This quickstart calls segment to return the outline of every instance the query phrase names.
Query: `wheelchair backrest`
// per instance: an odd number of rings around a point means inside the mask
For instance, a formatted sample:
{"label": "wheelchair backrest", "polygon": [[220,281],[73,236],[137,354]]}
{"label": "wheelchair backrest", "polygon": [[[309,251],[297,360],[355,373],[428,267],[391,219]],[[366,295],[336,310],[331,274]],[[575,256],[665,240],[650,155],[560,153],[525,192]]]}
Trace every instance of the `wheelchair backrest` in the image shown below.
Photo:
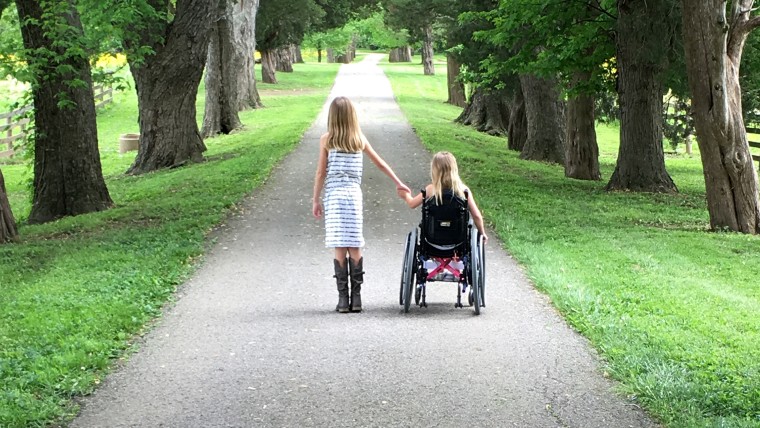
{"label": "wheelchair backrest", "polygon": [[422,223],[421,226],[425,240],[429,243],[441,246],[458,245],[467,242],[469,217],[468,204],[468,194],[466,191],[464,199],[454,195],[451,191],[445,191],[442,199],[442,203],[438,204],[435,198],[427,198],[423,191]]}

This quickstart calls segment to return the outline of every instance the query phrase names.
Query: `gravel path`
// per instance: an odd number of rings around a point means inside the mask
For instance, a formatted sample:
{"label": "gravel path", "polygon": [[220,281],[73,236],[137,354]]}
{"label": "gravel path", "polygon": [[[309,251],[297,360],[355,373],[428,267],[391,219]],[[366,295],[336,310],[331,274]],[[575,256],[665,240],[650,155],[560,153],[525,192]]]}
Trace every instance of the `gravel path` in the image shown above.
{"label": "gravel path", "polygon": [[[140,350],[106,379],[96,393],[83,400],[82,410],[72,427],[603,427],[647,427],[656,425],[636,406],[614,392],[614,385],[601,374],[599,361],[585,340],[567,326],[541,293],[536,292],[493,234],[487,249],[487,307],[476,317],[471,308],[455,309],[456,289],[452,283],[432,283],[428,288],[428,309],[413,307],[407,315],[398,305],[399,279],[405,234],[419,222],[419,211],[411,211],[397,198],[393,183],[365,159],[365,284],[362,292],[363,314],[339,314],[333,311],[337,301],[330,250],[324,248],[322,225],[310,216],[310,201],[319,137],[326,130],[326,107],[299,147],[276,168],[271,178],[247,200],[243,213],[229,220],[195,276],[179,291],[178,300],[145,338]],[[361,63],[342,66],[331,96],[348,95],[357,105],[364,132],[377,150],[413,189],[427,183],[430,154],[424,149],[396,104],[389,83],[377,65],[380,55],[371,55]]]}

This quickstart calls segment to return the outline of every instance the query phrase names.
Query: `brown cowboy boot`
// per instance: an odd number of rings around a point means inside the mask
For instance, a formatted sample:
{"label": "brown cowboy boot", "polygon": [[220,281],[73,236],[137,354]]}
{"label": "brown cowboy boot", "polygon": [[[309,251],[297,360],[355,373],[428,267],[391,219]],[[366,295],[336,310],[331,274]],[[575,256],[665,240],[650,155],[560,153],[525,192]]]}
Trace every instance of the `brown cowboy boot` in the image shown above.
{"label": "brown cowboy boot", "polygon": [[348,275],[348,259],[345,260],[342,266],[336,258],[334,262],[335,275],[339,297],[338,303],[336,307],[336,311],[342,313],[348,313],[349,311]]}
{"label": "brown cowboy boot", "polygon": [[363,270],[363,257],[356,262],[352,259],[349,259],[351,284],[350,307],[351,312],[362,312],[361,296],[360,293],[363,282],[363,276],[365,272]]}

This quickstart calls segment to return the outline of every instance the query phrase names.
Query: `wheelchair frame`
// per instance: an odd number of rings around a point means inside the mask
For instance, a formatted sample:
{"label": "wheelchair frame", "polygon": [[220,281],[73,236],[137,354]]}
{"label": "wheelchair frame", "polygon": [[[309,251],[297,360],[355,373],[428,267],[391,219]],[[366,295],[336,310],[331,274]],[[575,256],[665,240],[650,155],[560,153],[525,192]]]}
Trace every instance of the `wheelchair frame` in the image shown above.
{"label": "wheelchair frame", "polygon": [[[426,233],[426,227],[429,215],[429,203],[423,188],[422,219],[419,225],[407,234],[402,270],[399,303],[404,306],[404,312],[408,313],[413,295],[416,306],[427,307],[426,298],[426,288],[428,282],[457,282],[457,301],[454,307],[463,308],[461,300],[462,294],[468,292],[468,304],[474,308],[475,315],[479,315],[482,307],[485,307],[485,254],[482,235],[476,230],[467,210],[467,237],[465,243],[460,247],[464,249],[463,254],[456,254],[457,248],[453,249],[451,256],[433,256],[425,251]],[[432,258],[439,263],[437,268],[430,272],[425,268],[425,262]],[[452,275],[453,279],[436,279],[435,275],[442,270],[448,270]],[[461,258],[465,266],[461,271],[450,266],[451,262]],[[465,191],[465,211],[468,200],[468,193]]]}

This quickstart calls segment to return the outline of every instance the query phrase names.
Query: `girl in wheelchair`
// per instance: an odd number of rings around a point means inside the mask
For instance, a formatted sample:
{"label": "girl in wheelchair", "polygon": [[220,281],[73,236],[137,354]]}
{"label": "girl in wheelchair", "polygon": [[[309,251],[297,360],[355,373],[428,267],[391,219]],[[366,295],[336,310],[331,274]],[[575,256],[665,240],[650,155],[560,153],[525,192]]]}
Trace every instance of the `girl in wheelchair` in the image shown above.
{"label": "girl in wheelchair", "polygon": [[408,234],[401,281],[400,302],[408,313],[412,294],[417,304],[424,307],[426,283],[430,281],[459,282],[456,307],[462,307],[461,296],[469,290],[469,302],[475,309],[476,314],[480,314],[480,307],[485,305],[485,255],[483,246],[488,238],[485,232],[482,215],[470,191],[460,178],[455,157],[450,152],[438,152],[433,157],[431,164],[431,182],[417,195],[412,197],[410,190],[398,189],[398,194],[412,210],[422,205],[422,220],[419,227]]}
{"label": "girl in wheelchair", "polygon": [[[467,200],[469,213],[477,229],[483,237],[483,241],[487,242],[488,238],[484,229],[483,217],[477,205],[471,192],[462,181],[458,172],[458,166],[455,157],[450,152],[442,151],[435,154],[431,162],[431,176],[432,182],[426,186],[425,191],[412,198],[410,191],[402,188],[398,190],[398,194],[407,204],[412,209],[419,207],[422,203],[425,196],[433,200],[439,205],[443,203],[444,196],[447,194],[452,194],[464,200]],[[469,192],[466,198],[465,192]]]}

